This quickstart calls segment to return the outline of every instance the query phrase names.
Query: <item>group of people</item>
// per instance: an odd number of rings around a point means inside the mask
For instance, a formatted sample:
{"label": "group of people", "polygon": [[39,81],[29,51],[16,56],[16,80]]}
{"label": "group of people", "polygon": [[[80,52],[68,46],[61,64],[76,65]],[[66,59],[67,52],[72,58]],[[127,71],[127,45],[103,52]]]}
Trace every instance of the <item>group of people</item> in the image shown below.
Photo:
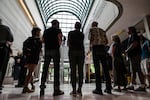
{"label": "group of people", "polygon": [[[125,48],[123,48],[122,44],[118,35],[113,35],[112,38],[113,43],[112,43],[110,47],[109,52],[113,59],[113,77],[114,86],[118,86],[118,88],[114,90],[121,92],[121,86],[125,87],[122,89],[125,90],[130,90],[146,92],[146,88],[149,87],[150,83],[150,73],[149,68],[150,62],[149,64],[150,52],[150,41],[143,36],[143,34],[140,34],[137,32],[135,27],[129,27],[128,30],[128,34],[129,36],[127,40]],[[137,85],[137,75],[139,76],[140,86],[137,88],[135,88],[135,85]],[[131,81],[127,80],[127,76],[128,74],[131,78]],[[126,64],[127,59],[129,61],[129,65],[127,67]]]}
{"label": "group of people", "polygon": [[[35,88],[33,81],[33,75],[34,70],[38,63],[39,59],[40,52],[42,52],[42,43],[44,43],[44,62],[41,79],[40,90],[40,96],[44,96],[46,86],[45,84],[48,72],[49,65],[52,60],[54,64],[54,79],[53,96],[63,95],[64,93],[60,88],[60,80],[59,82],[60,74],[59,76],[60,68],[60,47],[62,43],[62,37],[63,37],[60,27],[59,29],[59,24],[58,20],[52,20],[52,26],[44,31],[42,38],[40,38],[40,34],[41,28],[35,27],[31,30],[32,36],[26,39],[23,44],[23,54],[24,66],[28,71],[24,83],[22,93],[29,93],[34,92]],[[131,86],[127,88],[126,71],[124,60],[122,55],[123,51],[121,46],[121,42],[119,36],[113,34],[112,39],[113,43],[110,47],[109,52],[113,59],[112,64],[113,67],[114,85],[118,86],[118,90],[121,91],[121,86],[124,86],[124,89],[129,89],[134,88],[132,84],[135,84],[136,78],[136,71],[138,74],[140,79],[141,85],[137,90],[145,90],[145,80],[144,75],[141,69],[141,49],[140,38],[137,34],[135,27],[129,27],[129,36],[127,48],[124,52],[128,57],[131,63],[132,74],[131,75],[132,77]],[[106,49],[108,42],[107,36],[105,31],[98,27],[98,22],[94,21],[91,26],[89,36],[88,36],[90,43],[89,50],[92,51],[92,55],[95,71],[95,79],[96,87],[93,91],[94,95],[95,94],[103,95],[102,86],[101,82],[102,78],[100,75],[100,62],[102,66],[103,72],[105,77],[106,87],[104,92],[111,94],[112,88],[112,84],[110,74],[110,67],[107,61],[108,59],[108,53]],[[84,33],[81,30],[81,23],[76,21],[75,26],[75,30],[69,32],[68,37],[67,44],[69,48],[69,61],[71,72],[71,80],[72,90],[70,95],[76,96],[77,95],[82,96],[83,75],[83,71],[85,58],[84,37]],[[6,70],[10,47],[13,41],[13,37],[11,32],[9,28],[1,24],[0,29],[2,36],[0,36],[0,88],[2,91],[2,84]],[[31,86],[31,90],[28,86],[30,82]],[[7,55],[7,59],[5,58]],[[76,84],[78,81],[78,85]],[[77,74],[78,71],[78,75]]]}

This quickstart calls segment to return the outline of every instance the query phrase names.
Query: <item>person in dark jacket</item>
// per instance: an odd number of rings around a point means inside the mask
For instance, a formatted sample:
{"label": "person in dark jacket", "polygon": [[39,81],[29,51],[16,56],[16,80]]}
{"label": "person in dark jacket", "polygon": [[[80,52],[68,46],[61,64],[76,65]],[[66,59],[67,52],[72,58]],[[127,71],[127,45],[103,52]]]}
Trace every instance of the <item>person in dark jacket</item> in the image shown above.
{"label": "person in dark jacket", "polygon": [[[141,60],[141,53],[142,53],[141,49],[140,38],[137,34],[136,29],[135,27],[129,27],[128,30],[129,30],[128,35],[129,33],[128,44],[127,48],[125,52],[127,53],[130,63],[132,71],[131,74],[131,86],[127,87],[129,89],[137,91],[146,91],[145,86],[145,80],[144,82],[145,78],[144,75],[141,70],[141,64],[140,66]],[[136,89],[135,90],[133,85],[136,84],[136,74],[137,72],[140,80],[141,86],[138,88]]]}
{"label": "person in dark jacket", "polygon": [[[41,29],[37,27],[34,27],[32,30],[32,37],[27,38],[24,43],[23,46],[23,54],[25,57],[25,62],[26,60],[24,68],[25,67],[27,67],[28,73],[26,77],[24,87],[22,93],[27,93],[34,92],[35,86],[33,84],[33,77],[32,75],[36,66],[37,66],[39,60],[39,56],[41,51],[42,46],[42,42],[40,38],[40,33]],[[31,83],[32,88],[30,89],[28,88],[28,84]]]}
{"label": "person in dark jacket", "polygon": [[0,18],[0,90],[2,90],[2,86],[4,79],[7,67],[7,66],[9,59],[9,53],[11,49],[10,50],[10,46],[11,46],[14,39],[13,38],[12,32],[11,31],[9,27],[5,25],[2,25],[2,21]]}
{"label": "person in dark jacket", "polygon": [[[78,95],[82,96],[82,92],[81,88],[82,90],[83,78],[83,72],[84,60],[85,56],[84,52],[85,54],[84,49],[84,34],[80,31],[81,25],[79,22],[76,22],[75,25],[75,29],[74,31],[70,31],[68,35],[68,40],[67,44],[68,42],[69,52],[69,60],[71,71],[71,82],[73,90],[71,93],[73,95],[80,94]],[[78,71],[78,88],[76,92],[76,89],[77,76],[76,74]]]}
{"label": "person in dark jacket", "polygon": [[59,74],[60,70],[60,51],[59,49],[62,42],[62,35],[63,37],[61,30],[59,28],[59,22],[56,20],[54,20],[50,23],[52,23],[52,27],[49,28],[44,31],[43,37],[43,41],[45,45],[45,49],[44,64],[42,74],[41,80],[40,91],[40,96],[43,96],[44,94],[44,89],[46,88],[45,84],[47,76],[49,65],[52,59],[53,59],[54,67],[54,91],[53,96],[56,96],[64,94],[64,92],[60,90],[60,83],[59,78],[60,78]]}

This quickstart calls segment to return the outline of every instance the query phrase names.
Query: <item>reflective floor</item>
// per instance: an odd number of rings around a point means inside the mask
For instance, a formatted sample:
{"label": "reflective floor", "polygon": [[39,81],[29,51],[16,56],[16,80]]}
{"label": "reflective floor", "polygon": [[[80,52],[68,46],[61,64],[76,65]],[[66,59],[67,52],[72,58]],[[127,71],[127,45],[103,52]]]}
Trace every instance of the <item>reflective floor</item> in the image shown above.
{"label": "reflective floor", "polygon": [[[83,95],[81,98],[80,96],[74,97],[70,95],[71,89],[72,91],[70,84],[61,84],[61,90],[62,90],[66,93],[63,95],[54,97],[52,96],[53,90],[53,84],[47,84],[47,88],[45,89],[45,93],[44,97],[40,98],[39,93],[40,95],[39,82],[35,83],[36,87],[36,89],[34,93],[30,93],[22,94],[22,88],[15,88],[14,85],[4,85],[4,87],[1,94],[0,95],[0,100],[150,100],[150,88],[149,90],[148,88],[146,93],[142,93],[136,92],[137,93],[127,91],[119,92],[112,91],[112,94],[108,94],[104,93],[104,95],[97,95],[92,93],[92,91],[95,87],[95,85],[94,83],[86,84],[83,85]],[[105,87],[105,86],[103,83],[103,91]]]}

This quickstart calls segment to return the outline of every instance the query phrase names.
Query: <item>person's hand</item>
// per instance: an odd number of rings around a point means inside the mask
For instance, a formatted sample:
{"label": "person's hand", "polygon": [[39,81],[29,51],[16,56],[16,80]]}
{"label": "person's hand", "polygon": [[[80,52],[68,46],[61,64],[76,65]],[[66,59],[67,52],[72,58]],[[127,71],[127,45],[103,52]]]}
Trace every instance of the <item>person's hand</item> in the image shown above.
{"label": "person's hand", "polygon": [[109,72],[111,78],[113,78],[113,71],[111,69]]}

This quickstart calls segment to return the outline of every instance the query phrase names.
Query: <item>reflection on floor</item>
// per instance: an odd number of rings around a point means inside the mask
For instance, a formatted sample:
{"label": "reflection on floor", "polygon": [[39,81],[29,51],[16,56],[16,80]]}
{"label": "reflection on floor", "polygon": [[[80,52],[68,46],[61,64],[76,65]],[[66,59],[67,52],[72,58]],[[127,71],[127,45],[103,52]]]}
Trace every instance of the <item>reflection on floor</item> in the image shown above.
{"label": "reflection on floor", "polygon": [[[22,88],[15,88],[14,85],[4,85],[4,87],[2,93],[1,95],[0,93],[0,100],[150,100],[150,91],[148,88],[146,93],[133,93],[125,91],[123,92],[114,92],[113,90],[111,95],[109,94],[99,95],[93,94],[92,91],[95,87],[95,85],[94,83],[86,84],[83,85],[83,96],[81,97],[74,97],[69,94],[70,93],[72,89],[70,84],[63,84],[62,83],[61,88],[65,93],[64,95],[54,97],[52,96],[53,90],[53,84],[47,84],[47,88],[45,90],[45,94],[43,98],[40,98],[39,94],[40,90],[39,88],[39,84],[37,81],[36,86],[36,91],[34,93],[30,93],[22,94]],[[103,83],[103,89],[104,91],[105,86]]]}

